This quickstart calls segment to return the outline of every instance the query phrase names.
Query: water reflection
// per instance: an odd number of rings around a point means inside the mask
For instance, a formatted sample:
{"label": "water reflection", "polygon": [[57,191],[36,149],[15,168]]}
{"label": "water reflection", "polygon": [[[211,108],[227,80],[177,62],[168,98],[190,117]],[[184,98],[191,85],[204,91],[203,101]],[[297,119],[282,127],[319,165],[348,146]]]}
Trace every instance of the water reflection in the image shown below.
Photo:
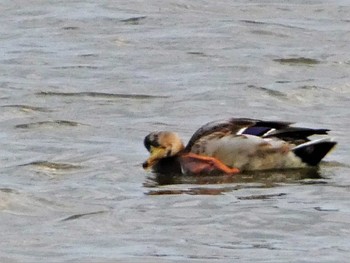
{"label": "water reflection", "polygon": [[[218,176],[186,176],[175,174],[158,174],[154,173],[146,178],[144,186],[150,190],[145,194],[152,195],[179,194],[208,195],[216,195],[243,188],[269,188],[277,186],[283,183],[317,184],[325,184],[326,182],[322,176],[318,168],[310,168],[306,169],[297,169],[285,171],[264,171],[244,173],[231,176],[226,175]],[[173,189],[160,189],[159,186],[165,186],[168,185],[180,185],[180,188]],[[188,185],[192,185],[195,187],[188,187]],[[181,185],[185,186],[181,189]]]}

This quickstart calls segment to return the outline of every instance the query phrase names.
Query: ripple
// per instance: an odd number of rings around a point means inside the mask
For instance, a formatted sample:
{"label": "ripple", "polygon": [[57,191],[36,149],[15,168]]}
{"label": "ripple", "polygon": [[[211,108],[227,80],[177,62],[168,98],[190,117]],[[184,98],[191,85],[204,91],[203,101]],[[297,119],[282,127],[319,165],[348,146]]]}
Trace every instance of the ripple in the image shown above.
{"label": "ripple", "polygon": [[67,217],[59,221],[65,222],[63,221],[66,221],[75,220],[80,218],[83,217],[91,215],[102,214],[108,212],[106,211],[94,211],[96,212],[92,212],[77,214],[70,216]]}
{"label": "ripple", "polygon": [[137,25],[143,20],[147,18],[147,16],[140,16],[138,17],[133,17],[125,19],[120,20],[120,22],[122,22],[126,24]]}
{"label": "ripple", "polygon": [[300,86],[299,89],[308,90],[316,90],[321,89],[321,88],[315,85],[302,85],[304,86]]}
{"label": "ripple", "polygon": [[74,69],[97,69],[100,67],[88,65],[67,65],[69,66],[64,66],[52,67],[55,69],[64,69],[62,70],[69,69],[67,70]]}
{"label": "ripple", "polygon": [[319,64],[322,62],[316,59],[309,58],[303,57],[296,57],[294,58],[285,58],[275,59],[272,61],[278,62],[282,64],[299,65],[314,65]]}
{"label": "ripple", "polygon": [[266,23],[261,21],[249,20],[240,20],[240,22],[248,24],[260,24],[258,25],[268,24]]}
{"label": "ripple", "polygon": [[266,25],[282,27],[286,28],[297,29],[304,29],[301,27],[295,26],[288,24],[277,23],[261,21],[253,20],[238,20],[241,22],[246,24],[259,25]]}
{"label": "ripple", "polygon": [[81,169],[82,167],[82,166],[70,164],[68,163],[60,163],[45,161],[36,161],[25,164],[19,166],[32,166],[37,167],[42,169],[55,170],[64,170]]}
{"label": "ripple", "polygon": [[286,97],[288,96],[284,93],[276,90],[269,89],[269,88],[254,86],[256,85],[248,85],[248,88],[258,90],[268,94],[269,95],[276,97]]}
{"label": "ripple", "polygon": [[265,200],[277,197],[285,196],[288,194],[284,193],[278,193],[280,194],[275,194],[259,195],[255,195],[245,196],[237,197],[237,199],[242,200]]}
{"label": "ripple", "polygon": [[0,192],[7,193],[19,193],[15,190],[10,188],[0,188]]}
{"label": "ripple", "polygon": [[340,209],[332,208],[327,208],[319,207],[315,207],[313,208],[317,211],[324,212],[338,212],[339,210]]}
{"label": "ripple", "polygon": [[15,105],[4,105],[0,107],[7,108],[13,108],[17,109],[21,111],[28,112],[36,111],[41,112],[50,112],[52,111],[47,108],[43,107],[39,107],[27,105],[23,105],[17,104],[19,105],[13,104]]}
{"label": "ripple", "polygon": [[226,192],[230,192],[237,189],[236,188],[236,187],[213,188],[203,188],[195,187],[197,188],[183,189],[170,189],[152,190],[146,193],[146,195],[176,195],[180,194],[197,195],[220,195]]}
{"label": "ripple", "polygon": [[191,52],[187,52],[187,54],[192,55],[198,56],[201,57],[208,57],[208,55],[203,52],[199,51],[189,51]]}
{"label": "ripple", "polygon": [[72,97],[90,97],[94,98],[111,99],[147,99],[164,98],[168,98],[168,96],[147,95],[145,94],[125,94],[111,93],[91,92],[59,92],[44,91],[36,93],[36,95],[41,96],[51,96]]}
{"label": "ripple", "polygon": [[282,37],[287,37],[287,35],[279,33],[278,34],[272,31],[264,30],[252,30],[251,33],[259,35],[273,36]]}
{"label": "ripple", "polygon": [[75,26],[66,26],[61,28],[64,30],[76,30],[81,29],[79,27]]}
{"label": "ripple", "polygon": [[29,129],[41,127],[55,127],[59,126],[60,127],[64,126],[73,127],[80,125],[84,125],[77,122],[64,120],[56,120],[52,121],[45,121],[22,124],[19,124],[15,126],[15,128],[22,129]]}

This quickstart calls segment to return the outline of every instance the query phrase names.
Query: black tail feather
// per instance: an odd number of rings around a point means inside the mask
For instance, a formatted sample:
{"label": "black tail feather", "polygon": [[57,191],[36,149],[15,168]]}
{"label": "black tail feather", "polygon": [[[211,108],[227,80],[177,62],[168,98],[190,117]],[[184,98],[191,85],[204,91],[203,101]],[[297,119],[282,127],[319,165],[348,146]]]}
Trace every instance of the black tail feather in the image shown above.
{"label": "black tail feather", "polygon": [[308,128],[290,127],[286,127],[288,128],[273,131],[264,136],[266,138],[272,137],[276,137],[280,139],[298,144],[309,141],[308,137],[314,135],[325,135],[330,130],[326,129],[314,129]]}
{"label": "black tail feather", "polygon": [[301,158],[303,162],[307,164],[312,166],[316,166],[325,156],[337,143],[329,140],[318,140],[320,141],[309,142],[298,146],[293,149],[294,154]]}

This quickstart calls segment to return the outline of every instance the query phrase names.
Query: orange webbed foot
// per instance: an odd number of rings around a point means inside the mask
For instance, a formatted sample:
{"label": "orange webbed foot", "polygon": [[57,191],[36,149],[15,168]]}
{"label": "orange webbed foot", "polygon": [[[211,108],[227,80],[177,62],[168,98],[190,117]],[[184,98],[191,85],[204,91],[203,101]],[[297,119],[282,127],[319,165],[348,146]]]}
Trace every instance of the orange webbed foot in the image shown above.
{"label": "orange webbed foot", "polygon": [[198,155],[191,153],[181,155],[180,160],[183,172],[187,174],[200,175],[198,174],[215,175],[232,175],[240,172],[239,169],[229,167],[217,159],[212,157]]}

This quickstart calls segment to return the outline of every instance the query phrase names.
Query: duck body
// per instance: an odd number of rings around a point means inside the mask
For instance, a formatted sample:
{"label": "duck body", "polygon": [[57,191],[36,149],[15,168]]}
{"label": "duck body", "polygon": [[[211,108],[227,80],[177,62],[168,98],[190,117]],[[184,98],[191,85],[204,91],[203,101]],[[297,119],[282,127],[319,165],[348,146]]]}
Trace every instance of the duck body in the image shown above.
{"label": "duck body", "polygon": [[301,161],[301,159],[296,157],[290,149],[290,146],[282,140],[265,139],[252,135],[232,135],[213,139],[209,142],[204,143],[200,142],[196,143],[192,148],[192,152],[202,155],[210,156],[222,161],[226,166],[235,167],[241,170],[264,170],[273,169],[296,168],[306,167],[306,164]]}
{"label": "duck body", "polygon": [[152,168],[155,172],[166,173],[172,171],[183,174],[233,174],[239,171],[281,169],[302,168],[310,166],[316,166],[322,159],[336,144],[329,137],[311,141],[308,137],[312,135],[327,135],[328,129],[315,129],[296,127],[292,127],[290,122],[265,121],[245,118],[230,118],[232,119],[211,122],[203,126],[195,132],[185,148],[177,133],[167,132],[154,132],[146,136],[144,141],[145,147],[151,152],[151,157],[143,164],[144,168]]}

